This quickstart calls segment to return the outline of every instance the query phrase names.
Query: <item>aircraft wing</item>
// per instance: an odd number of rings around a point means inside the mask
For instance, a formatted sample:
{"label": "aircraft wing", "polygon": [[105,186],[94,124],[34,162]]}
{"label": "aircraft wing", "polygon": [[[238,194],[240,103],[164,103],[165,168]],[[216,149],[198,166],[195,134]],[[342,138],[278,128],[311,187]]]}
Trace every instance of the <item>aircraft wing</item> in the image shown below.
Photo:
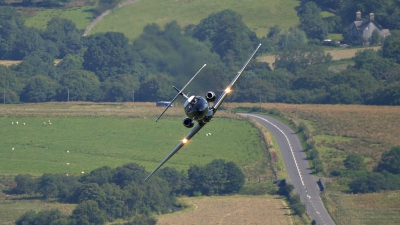
{"label": "aircraft wing", "polygon": [[247,66],[258,50],[260,48],[261,44],[261,42],[243,66],[238,72],[237,74],[231,82],[224,91],[222,95],[220,96],[216,102],[213,107],[214,108],[213,113],[214,114],[218,109],[227,96],[228,93],[230,93],[233,87]]}
{"label": "aircraft wing", "polygon": [[177,145],[174,149],[151,173],[146,177],[145,181],[153,174],[165,163],[176,153],[194,136],[205,124],[202,124],[202,126],[199,122],[184,139]]}

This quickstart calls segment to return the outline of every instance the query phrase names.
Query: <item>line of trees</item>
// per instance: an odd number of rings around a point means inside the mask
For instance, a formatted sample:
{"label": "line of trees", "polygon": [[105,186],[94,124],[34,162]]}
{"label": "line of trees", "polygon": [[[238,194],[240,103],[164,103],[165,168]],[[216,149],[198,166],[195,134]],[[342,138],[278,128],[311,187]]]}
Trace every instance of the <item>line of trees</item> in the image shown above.
{"label": "line of trees", "polygon": [[15,187],[9,190],[8,194],[18,194],[39,195],[45,200],[53,199],[60,202],[78,204],[71,215],[63,215],[57,210],[52,210],[36,213],[32,211],[23,214],[15,224],[45,225],[52,224],[104,224],[108,221],[113,221],[120,218],[125,219],[134,218],[134,220],[125,224],[155,224],[156,220],[150,215],[172,212],[177,205],[175,196],[186,195],[221,195],[237,193],[244,184],[244,175],[236,164],[219,159],[211,162],[203,167],[192,165],[186,174],[168,167],[162,169],[145,183],[144,179],[148,173],[139,165],[132,163],[113,169],[109,167],[102,167],[94,170],[90,173],[81,177],[63,174],[52,174],[46,173],[39,177],[34,177],[27,174],[20,174],[15,177]]}
{"label": "line of trees", "polygon": [[[197,25],[192,25],[182,28],[174,20],[162,28],[155,24],[150,24],[144,28],[143,33],[132,43],[121,33],[114,32],[100,33],[84,37],[71,21],[59,18],[50,20],[45,31],[25,26],[21,16],[14,8],[0,6],[0,59],[23,60],[20,64],[8,67],[0,65],[0,99],[6,103],[60,101],[132,101],[133,95],[136,101],[155,101],[169,99],[175,94],[170,85],[182,86],[205,62],[207,66],[202,72],[202,79],[196,79],[189,88],[192,93],[203,94],[210,90],[222,90],[232,77],[239,69],[258,43],[262,43],[261,53],[269,52],[277,54],[273,71],[267,63],[252,61],[229,101],[248,102],[258,101],[296,103],[400,105],[400,75],[397,71],[400,67],[400,55],[398,47],[400,42],[400,33],[395,31],[383,42],[382,51],[376,52],[369,50],[358,53],[354,59],[354,65],[338,72],[327,70],[332,63],[331,55],[325,53],[323,46],[309,40],[317,39],[319,31],[309,30],[305,24],[309,14],[316,11],[309,7],[298,11],[304,19],[300,25],[283,31],[277,26],[273,26],[265,37],[259,38],[243,23],[241,15],[231,10],[225,10],[210,15]],[[55,58],[61,61],[54,66]]]}

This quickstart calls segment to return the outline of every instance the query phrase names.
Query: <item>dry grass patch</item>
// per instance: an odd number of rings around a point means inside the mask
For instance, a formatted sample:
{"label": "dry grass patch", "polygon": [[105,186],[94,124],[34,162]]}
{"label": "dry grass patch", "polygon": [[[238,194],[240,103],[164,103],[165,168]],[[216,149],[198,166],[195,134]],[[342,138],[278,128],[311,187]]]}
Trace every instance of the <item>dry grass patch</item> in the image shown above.
{"label": "dry grass patch", "polygon": [[287,207],[284,203],[282,199],[277,199],[270,196],[259,196],[255,197],[243,196],[227,196],[225,197],[211,197],[185,198],[185,201],[189,204],[194,205],[193,210],[185,213],[175,213],[163,216],[160,217],[157,224],[162,225],[172,224],[175,225],[202,224],[277,224],[281,225],[288,224],[292,224],[290,213]]}
{"label": "dry grass patch", "polygon": [[[378,46],[374,46],[376,47],[357,48],[353,49],[337,49],[329,50],[325,51],[325,53],[329,53],[332,57],[333,60],[349,59],[354,57],[357,52],[362,51],[368,49],[374,49],[372,50],[377,51],[382,47]],[[271,68],[273,68],[273,64],[275,61],[275,55],[264,55],[257,57],[257,61],[262,62],[267,62]]]}
{"label": "dry grass patch", "polygon": [[15,65],[16,65],[22,62],[23,61],[15,60],[0,60],[0,65],[8,66]]}
{"label": "dry grass patch", "polygon": [[382,47],[380,46],[376,46],[372,47],[361,48],[349,49],[339,49],[329,50],[325,52],[328,53],[332,56],[333,60],[339,60],[344,59],[353,58],[357,52],[362,51],[368,49],[374,49],[372,50],[377,51]]}
{"label": "dry grass patch", "polygon": [[391,191],[393,192],[375,193],[359,195],[335,194],[326,195],[330,206],[327,209],[334,218],[337,225],[346,224],[360,225],[391,224],[398,224],[400,212],[400,191]]}

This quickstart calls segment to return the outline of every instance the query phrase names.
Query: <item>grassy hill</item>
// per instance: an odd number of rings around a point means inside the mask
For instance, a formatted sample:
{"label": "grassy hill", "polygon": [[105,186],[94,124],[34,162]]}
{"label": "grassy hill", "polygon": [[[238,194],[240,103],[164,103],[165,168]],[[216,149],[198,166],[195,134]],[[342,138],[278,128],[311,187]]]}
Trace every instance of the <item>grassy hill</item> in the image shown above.
{"label": "grassy hill", "polygon": [[[268,0],[248,0],[244,1],[238,0],[233,1],[229,0],[222,0],[218,1],[208,0],[165,0],[161,1],[155,0],[141,0],[141,1],[128,5],[116,10],[108,15],[95,26],[89,34],[100,32],[115,31],[124,33],[128,38],[132,40],[138,37],[142,32],[144,26],[152,23],[156,23],[162,26],[167,23],[175,20],[183,27],[192,24],[197,24],[203,19],[207,17],[211,14],[226,9],[231,9],[243,15],[243,20],[250,29],[256,32],[258,36],[265,36],[271,26],[278,24],[283,28],[287,28],[295,25],[299,22],[296,12],[294,8],[299,5],[299,1],[295,0],[284,0],[280,1]],[[44,29],[51,17],[58,16],[69,19],[76,23],[79,29],[84,29],[93,20],[90,10],[95,6],[84,6],[82,7],[72,7],[65,10],[59,9],[47,9],[38,11],[31,16],[27,16],[26,25]]]}
{"label": "grassy hill", "polygon": [[24,25],[34,27],[41,29],[45,29],[48,21],[49,21],[54,17],[59,17],[71,20],[75,23],[78,29],[84,30],[91,22],[94,19],[91,11],[95,6],[83,6],[79,7],[74,7],[63,9],[54,8],[48,9],[38,9],[33,12],[29,16],[25,16],[26,20]]}
{"label": "grassy hill", "polygon": [[162,26],[171,21],[175,20],[183,27],[192,24],[197,24],[203,19],[207,17],[211,14],[226,9],[231,9],[243,15],[243,22],[252,30],[256,32],[258,36],[265,36],[271,26],[278,24],[283,27],[289,27],[298,23],[297,13],[294,9],[299,3],[297,0],[284,0],[280,1],[268,0],[252,0],[240,1],[222,0],[218,1],[210,0],[166,0],[162,1],[154,0],[143,0],[141,1],[121,8],[108,15],[97,25],[93,29],[91,33],[110,31],[116,31],[125,33],[131,40],[137,37],[141,34],[143,27],[150,23],[156,23]]}

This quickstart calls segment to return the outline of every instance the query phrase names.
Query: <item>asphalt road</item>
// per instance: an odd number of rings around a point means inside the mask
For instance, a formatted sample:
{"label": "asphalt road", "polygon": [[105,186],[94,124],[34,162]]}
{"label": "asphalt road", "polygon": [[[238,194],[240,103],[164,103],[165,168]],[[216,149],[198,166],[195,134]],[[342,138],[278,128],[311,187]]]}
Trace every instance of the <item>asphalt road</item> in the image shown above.
{"label": "asphalt road", "polygon": [[319,195],[320,194],[320,190],[314,177],[311,173],[310,167],[305,154],[302,148],[301,143],[296,133],[290,128],[280,121],[268,116],[255,114],[240,113],[240,115],[252,117],[254,119],[269,130],[275,137],[277,141],[289,175],[289,182],[295,186],[295,192],[299,194],[302,201],[306,205],[307,213],[311,218],[316,220],[317,224],[324,225],[334,225],[334,222],[325,208]]}

